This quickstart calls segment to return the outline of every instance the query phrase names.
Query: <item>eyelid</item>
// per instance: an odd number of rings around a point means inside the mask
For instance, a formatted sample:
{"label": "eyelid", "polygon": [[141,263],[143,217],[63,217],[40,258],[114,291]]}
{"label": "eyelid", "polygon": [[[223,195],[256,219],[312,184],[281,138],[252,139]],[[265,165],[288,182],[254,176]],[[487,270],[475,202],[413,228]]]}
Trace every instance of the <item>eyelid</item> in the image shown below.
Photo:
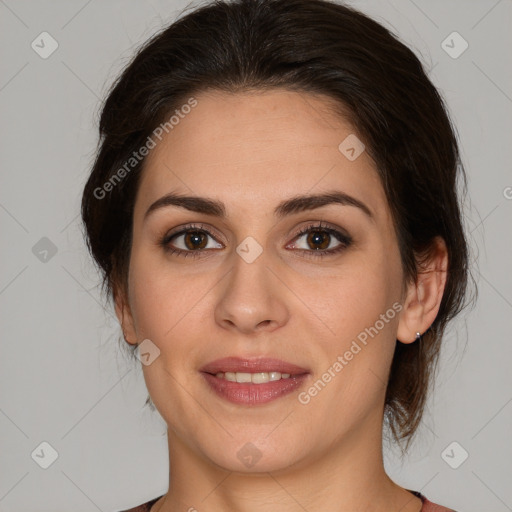
{"label": "eyelid", "polygon": [[[309,224],[300,229],[298,233],[293,237],[292,243],[312,231],[326,232],[331,236],[337,239],[340,244],[347,247],[353,243],[353,238],[345,229],[323,221],[311,221]],[[336,249],[326,249],[324,253],[333,253]],[[311,250],[297,249],[301,251],[309,252],[314,254],[316,251]],[[320,253],[323,251],[318,251],[316,252]]]}
{"label": "eyelid", "polygon": [[[314,230],[327,232],[331,236],[337,239],[341,245],[333,249],[317,250],[297,249],[295,250],[304,253],[309,253],[313,257],[318,257],[331,255],[335,255],[337,249],[340,250],[340,246],[346,248],[353,243],[353,237],[344,229],[336,225],[320,220],[314,221],[305,221],[308,223],[297,230],[290,243],[294,243],[297,239]],[[185,256],[190,255],[197,255],[210,252],[213,249],[189,250],[177,249],[169,247],[170,240],[178,236],[182,236],[189,231],[194,231],[203,232],[217,242],[222,243],[217,240],[216,235],[211,232],[216,230],[210,226],[207,226],[201,223],[189,223],[164,233],[164,235],[159,237],[158,245],[163,246],[167,251]],[[286,247],[290,246],[289,242]]]}
{"label": "eyelid", "polygon": [[222,236],[217,234],[217,230],[209,225],[204,224],[199,222],[200,223],[188,223],[182,226],[180,226],[169,231],[165,231],[164,236],[160,237],[168,240],[177,235],[185,234],[188,231],[202,231],[206,233],[213,238],[225,238]]}

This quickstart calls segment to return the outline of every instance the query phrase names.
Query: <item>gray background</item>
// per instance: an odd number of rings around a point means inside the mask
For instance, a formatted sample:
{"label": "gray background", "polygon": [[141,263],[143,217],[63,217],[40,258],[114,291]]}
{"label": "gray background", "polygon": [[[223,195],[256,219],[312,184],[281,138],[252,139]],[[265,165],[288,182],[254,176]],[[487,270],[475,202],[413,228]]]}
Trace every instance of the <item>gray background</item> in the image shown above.
{"label": "gray background", "polygon": [[[168,464],[165,425],[158,413],[141,409],[147,395],[141,369],[126,359],[118,346],[118,325],[110,310],[104,312],[98,288],[99,278],[85,250],[78,213],[81,193],[97,142],[96,127],[99,100],[136,47],[188,4],[181,1],[83,1],[28,1],[0,0],[0,87],[1,129],[0,219],[2,242],[0,277],[1,344],[0,373],[0,511],[114,511],[141,503],[166,491]],[[400,485],[421,491],[433,501],[456,507],[460,512],[503,512],[512,510],[512,393],[510,365],[512,358],[512,280],[510,271],[512,203],[511,145],[512,79],[510,52],[512,45],[512,2],[508,0],[449,1],[369,0],[350,2],[391,29],[420,56],[446,100],[460,137],[463,158],[469,177],[469,200],[464,207],[474,256],[479,261],[473,270],[481,292],[475,309],[454,323],[446,338],[435,393],[431,396],[423,425],[408,457],[401,463],[395,450],[386,447],[386,467]],[[40,57],[30,45],[43,30],[51,34],[60,46],[47,60]],[[44,440],[54,447],[59,457],[48,469],[42,469],[30,455]],[[452,58],[440,44],[455,30],[470,44],[458,58]],[[454,441],[460,444],[449,454],[452,464],[461,460],[464,448],[470,455],[456,470],[447,464],[445,448]],[[53,255],[49,244],[47,237],[58,251]],[[460,41],[453,41],[454,50],[460,49]]]}

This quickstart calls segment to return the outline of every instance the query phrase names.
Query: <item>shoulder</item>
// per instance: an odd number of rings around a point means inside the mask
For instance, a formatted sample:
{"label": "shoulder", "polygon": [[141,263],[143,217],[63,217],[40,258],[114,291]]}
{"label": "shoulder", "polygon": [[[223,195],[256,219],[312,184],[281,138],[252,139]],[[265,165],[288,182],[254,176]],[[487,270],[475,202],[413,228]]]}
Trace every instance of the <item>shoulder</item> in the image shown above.
{"label": "shoulder", "polygon": [[162,496],[153,499],[147,502],[126,510],[120,511],[117,512],[150,512],[151,506],[157,502]]}

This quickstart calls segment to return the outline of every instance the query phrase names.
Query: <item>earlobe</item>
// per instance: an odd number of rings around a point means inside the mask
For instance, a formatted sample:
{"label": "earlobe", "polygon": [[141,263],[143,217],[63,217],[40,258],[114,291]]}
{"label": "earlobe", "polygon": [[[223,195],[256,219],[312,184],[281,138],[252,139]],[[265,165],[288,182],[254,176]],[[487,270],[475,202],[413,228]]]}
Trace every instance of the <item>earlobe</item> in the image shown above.
{"label": "earlobe", "polygon": [[421,284],[411,283],[408,288],[407,296],[402,309],[398,325],[397,334],[398,341],[407,344],[412,343],[417,340],[417,332],[424,332],[421,328],[422,324],[422,318],[424,310],[423,304],[421,298]]}
{"label": "earlobe", "polygon": [[412,282],[408,287],[406,299],[400,317],[397,332],[397,339],[403,343],[413,343],[418,338],[417,333],[423,334],[434,322],[440,307],[446,283],[448,263],[448,255],[445,242],[441,237],[436,237],[428,253],[428,257],[424,258],[421,264],[416,282]]}

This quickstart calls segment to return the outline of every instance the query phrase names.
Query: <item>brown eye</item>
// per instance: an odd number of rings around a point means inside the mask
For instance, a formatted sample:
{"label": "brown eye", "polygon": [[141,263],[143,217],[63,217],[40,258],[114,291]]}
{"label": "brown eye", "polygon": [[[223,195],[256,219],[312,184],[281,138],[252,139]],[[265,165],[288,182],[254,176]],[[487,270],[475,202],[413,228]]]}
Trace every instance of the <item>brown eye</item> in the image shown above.
{"label": "brown eye", "polygon": [[296,236],[295,240],[305,239],[304,243],[305,247],[299,247],[297,242],[293,243],[294,247],[313,257],[317,256],[321,257],[335,254],[347,248],[352,242],[352,238],[337,230],[320,224],[318,225],[309,226],[303,230]]}
{"label": "brown eye", "polygon": [[306,239],[307,243],[315,250],[324,250],[328,248],[332,235],[324,231],[310,231]]}
{"label": "brown eye", "polygon": [[213,238],[209,232],[201,230],[192,230],[184,230],[171,236],[166,237],[165,241],[163,242],[166,247],[174,246],[176,251],[198,251],[206,249],[221,248],[222,245],[209,244],[209,238]]}
{"label": "brown eye", "polygon": [[[295,236],[291,249],[297,249],[305,255],[309,257],[316,257],[320,258],[325,256],[334,255],[349,247],[352,243],[352,239],[349,235],[320,223],[315,225],[309,226]],[[219,249],[224,246],[217,242],[209,230],[201,226],[189,225],[180,231],[168,234],[161,239],[159,243],[168,254],[174,254],[185,257],[191,256],[194,257],[199,256],[203,253],[207,253],[212,249]],[[296,241],[302,238],[305,238],[305,247],[298,247]],[[214,240],[211,244],[209,239]]]}
{"label": "brown eye", "polygon": [[184,238],[184,244],[189,250],[202,249],[206,248],[207,242],[207,236],[209,236],[204,233],[199,231],[188,231],[182,235]]}
{"label": "brown eye", "polygon": [[202,252],[206,252],[207,249],[215,249],[224,247],[220,244],[216,243],[211,243],[209,239],[216,241],[212,234],[206,229],[201,226],[190,225],[185,227],[180,231],[171,233],[166,235],[160,240],[160,244],[167,253],[187,256],[194,256],[198,255]]}

